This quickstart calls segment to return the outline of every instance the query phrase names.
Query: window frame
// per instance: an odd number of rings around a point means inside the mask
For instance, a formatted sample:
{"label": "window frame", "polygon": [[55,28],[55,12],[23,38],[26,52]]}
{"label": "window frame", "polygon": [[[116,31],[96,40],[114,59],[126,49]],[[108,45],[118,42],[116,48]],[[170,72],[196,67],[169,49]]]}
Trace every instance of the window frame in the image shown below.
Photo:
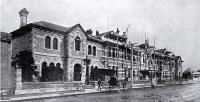
{"label": "window frame", "polygon": [[[92,51],[92,46],[90,45],[88,45],[88,53],[87,51],[88,55],[92,55],[93,54]],[[89,49],[89,47],[90,47],[90,48]]]}
{"label": "window frame", "polygon": [[92,48],[93,52],[92,55],[95,56],[97,55],[96,51],[97,53],[97,50],[96,46],[93,46]]}
{"label": "window frame", "polygon": [[[44,40],[44,46],[46,49],[51,49],[51,37],[50,36],[46,36]],[[47,42],[47,38],[50,38],[48,39],[49,41]],[[48,43],[48,44],[47,44]]]}
{"label": "window frame", "polygon": [[[53,47],[54,50],[58,50],[58,39],[57,38],[53,38]],[[54,45],[55,44],[54,40],[55,42],[56,40],[56,49]]]}
{"label": "window frame", "polygon": [[[74,40],[74,47],[75,51],[81,51],[81,38],[78,36],[76,36]],[[80,47],[75,46],[78,44],[79,46]],[[78,41],[78,43],[76,42]],[[78,48],[78,49],[77,50],[77,48]],[[77,40],[77,39],[78,39],[78,40]]]}

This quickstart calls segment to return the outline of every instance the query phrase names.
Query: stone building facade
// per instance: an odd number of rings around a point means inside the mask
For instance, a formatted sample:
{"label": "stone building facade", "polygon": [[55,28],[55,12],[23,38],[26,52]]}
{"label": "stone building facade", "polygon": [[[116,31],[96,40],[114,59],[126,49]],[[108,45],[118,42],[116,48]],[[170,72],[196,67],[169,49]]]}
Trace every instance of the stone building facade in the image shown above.
{"label": "stone building facade", "polygon": [[[175,55],[165,49],[166,50],[157,49],[156,50],[154,46],[150,46],[147,41],[143,44],[135,46],[131,46],[131,44],[127,42],[127,38],[126,33],[120,34],[119,30],[115,31],[110,31],[103,33],[96,31],[96,35],[90,30],[85,31],[81,25],[79,24],[69,27],[65,27],[61,26],[51,23],[43,21],[35,22],[27,24],[26,25],[28,13],[27,9],[23,9],[19,12],[21,21],[20,28],[12,32],[13,43],[12,44],[12,57],[15,57],[18,52],[25,50],[32,52],[36,67],[36,71],[40,73],[39,74],[40,81],[78,81],[83,83],[87,81],[93,80],[97,80],[99,78],[106,81],[112,76],[116,76],[119,80],[126,79],[131,79],[131,73],[136,80],[143,79],[147,79],[147,77],[151,77],[154,75],[163,76],[159,78],[162,80],[166,79],[167,81],[169,78],[164,76],[175,76],[181,67],[175,67],[176,60],[175,59]],[[130,71],[133,69],[133,72]]]}

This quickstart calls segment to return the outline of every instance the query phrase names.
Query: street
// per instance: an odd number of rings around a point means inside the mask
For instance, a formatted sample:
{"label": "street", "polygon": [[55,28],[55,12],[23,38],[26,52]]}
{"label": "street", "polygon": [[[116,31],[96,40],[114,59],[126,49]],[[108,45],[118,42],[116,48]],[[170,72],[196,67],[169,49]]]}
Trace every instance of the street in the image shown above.
{"label": "street", "polygon": [[33,100],[25,101],[26,102],[199,102],[200,100],[200,83],[198,83],[194,84],[183,85],[171,86],[159,87],[153,88],[135,89],[123,91],[120,93],[113,92],[99,93],[91,94],[79,95],[63,97],[46,99]]}

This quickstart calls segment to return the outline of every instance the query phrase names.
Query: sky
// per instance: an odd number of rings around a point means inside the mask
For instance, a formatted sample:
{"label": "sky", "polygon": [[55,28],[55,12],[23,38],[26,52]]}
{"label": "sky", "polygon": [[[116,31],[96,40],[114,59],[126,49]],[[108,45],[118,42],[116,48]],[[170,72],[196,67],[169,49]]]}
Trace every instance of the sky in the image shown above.
{"label": "sky", "polygon": [[82,25],[85,30],[91,29],[95,32],[97,30],[101,33],[110,30],[116,31],[118,27],[121,33],[125,31],[130,23],[128,31],[128,39],[132,42],[136,42],[140,44],[144,42],[145,36],[148,38],[151,45],[154,45],[154,36],[155,38],[155,46],[158,48],[166,48],[170,51],[172,51],[178,56],[182,56],[184,69],[189,68],[194,69],[192,70],[200,69],[200,0],[0,0],[1,6],[0,19],[0,30],[9,33],[19,28],[19,16],[18,12],[23,8],[27,8],[29,12],[28,19],[28,23],[36,22],[41,21],[45,21],[57,24],[62,26],[69,27],[79,23]]}

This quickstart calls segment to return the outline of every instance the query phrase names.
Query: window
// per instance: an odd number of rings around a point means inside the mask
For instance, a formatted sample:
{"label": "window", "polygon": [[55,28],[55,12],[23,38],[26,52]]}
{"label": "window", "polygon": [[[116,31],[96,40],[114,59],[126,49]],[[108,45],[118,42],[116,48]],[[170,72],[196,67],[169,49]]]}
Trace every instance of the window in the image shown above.
{"label": "window", "polygon": [[102,50],[102,55],[105,56],[105,50]]}
{"label": "window", "polygon": [[96,56],[96,48],[97,47],[93,46],[93,55]]}
{"label": "window", "polygon": [[115,48],[113,48],[113,50],[112,57],[115,58]]}
{"label": "window", "polygon": [[58,47],[58,42],[57,38],[54,38],[53,41],[53,49],[56,49],[57,51]]}
{"label": "window", "polygon": [[50,49],[51,47],[51,39],[48,35],[45,39],[45,48],[46,48]]}
{"label": "window", "polygon": [[133,61],[137,61],[136,60],[135,56],[131,57],[133,58]]}
{"label": "window", "polygon": [[109,46],[108,52],[108,56],[111,57],[111,48]]}
{"label": "window", "polygon": [[89,44],[88,49],[88,54],[91,55],[92,53],[92,48]]}
{"label": "window", "polygon": [[75,40],[75,49],[76,51],[80,51],[81,44],[81,40],[80,37],[76,37]]}

